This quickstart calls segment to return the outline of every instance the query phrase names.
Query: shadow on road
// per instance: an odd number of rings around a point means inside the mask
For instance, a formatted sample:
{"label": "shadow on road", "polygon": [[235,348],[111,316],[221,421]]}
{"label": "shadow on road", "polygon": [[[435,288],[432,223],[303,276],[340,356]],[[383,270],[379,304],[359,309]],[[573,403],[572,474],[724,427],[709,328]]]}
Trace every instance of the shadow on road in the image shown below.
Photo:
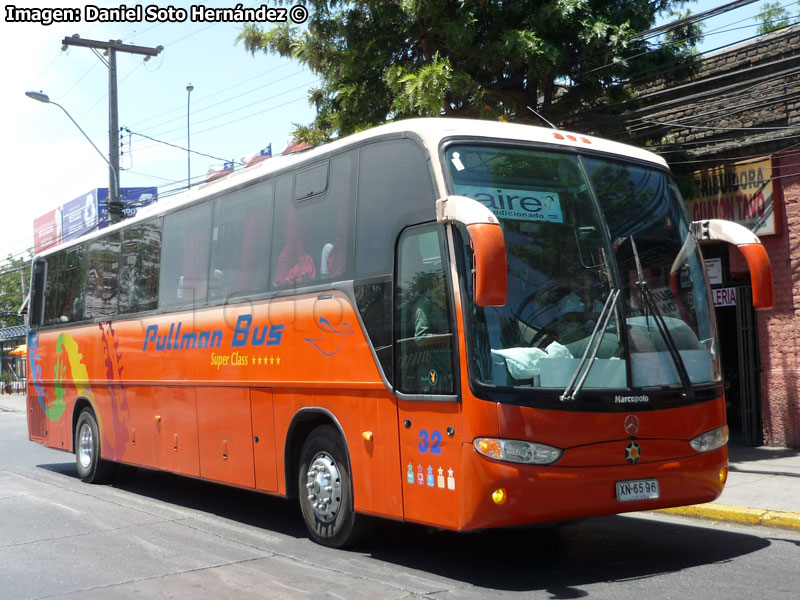
{"label": "shadow on road", "polygon": [[[466,583],[482,588],[512,592],[547,591],[551,598],[579,598],[587,595],[582,586],[643,579],[707,565],[723,563],[770,546],[770,541],[753,535],[687,524],[621,516],[591,518],[568,526],[458,533],[433,530],[420,526],[375,519],[371,520],[372,534],[363,544],[349,551],[332,551],[331,561],[344,561],[359,556]],[[306,538],[306,532],[296,502],[258,493],[159,472],[141,470],[132,481],[114,486],[130,493],[201,512],[294,538]],[[38,466],[71,477],[77,477],[74,464],[65,463]]]}
{"label": "shadow on road", "polygon": [[[163,472],[139,469],[129,481],[112,484],[115,488],[166,503],[211,514],[247,525],[298,538],[306,537],[306,530],[301,517],[299,507],[295,502],[270,495]],[[38,467],[78,479],[74,463],[40,464]]]}
{"label": "shadow on road", "polygon": [[731,560],[767,547],[769,542],[755,536],[709,528],[622,516],[591,518],[568,526],[486,531],[475,534],[458,534],[450,532],[438,532],[426,535],[405,530],[394,524],[380,526],[389,533],[368,549],[374,558],[470,583],[475,586],[514,591],[546,590],[555,598],[577,598],[587,595],[579,587],[591,584],[637,580]]}

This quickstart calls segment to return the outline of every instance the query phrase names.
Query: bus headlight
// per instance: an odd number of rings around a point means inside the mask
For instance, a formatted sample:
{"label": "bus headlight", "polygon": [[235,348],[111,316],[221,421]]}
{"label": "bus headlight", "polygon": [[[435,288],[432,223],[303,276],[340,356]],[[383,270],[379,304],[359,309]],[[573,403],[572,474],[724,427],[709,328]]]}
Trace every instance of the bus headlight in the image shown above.
{"label": "bus headlight", "polygon": [[726,424],[725,426],[704,433],[690,440],[691,447],[698,452],[706,452],[717,449],[723,446],[728,442],[729,436],[729,429]]}
{"label": "bus headlight", "polygon": [[475,438],[473,445],[478,453],[490,458],[498,460],[517,463],[547,465],[559,459],[562,453],[561,449],[538,443],[516,440],[510,440],[491,438]]}

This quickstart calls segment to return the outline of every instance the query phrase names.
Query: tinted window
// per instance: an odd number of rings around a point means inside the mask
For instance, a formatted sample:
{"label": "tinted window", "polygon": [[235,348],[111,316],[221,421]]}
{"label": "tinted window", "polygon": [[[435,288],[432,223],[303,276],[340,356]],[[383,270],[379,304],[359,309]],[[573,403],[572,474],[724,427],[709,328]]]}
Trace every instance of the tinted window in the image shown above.
{"label": "tinted window", "polygon": [[193,306],[204,303],[207,297],[209,256],[211,232],[211,203],[205,202],[166,216],[164,222],[159,289],[159,307]]}
{"label": "tinted window", "polygon": [[64,297],[63,282],[61,271],[64,260],[64,256],[62,252],[57,254],[51,255],[46,258],[46,272],[47,274],[45,288],[44,324],[52,324],[61,322],[60,317],[63,311],[63,301]]}
{"label": "tinted window", "polygon": [[351,229],[355,183],[355,151],[330,160],[330,179],[326,193],[299,201],[293,201],[291,175],[279,176],[276,185],[275,222],[272,251],[272,273],[273,285],[278,288],[292,287],[301,283],[342,278],[352,273],[352,258]]}
{"label": "tinted window", "polygon": [[398,249],[397,284],[398,337],[397,358],[397,386],[401,392],[431,394],[454,394],[453,341],[449,297],[437,226],[427,226],[411,230],[401,237]]}
{"label": "tinted window", "polygon": [[33,280],[31,286],[31,301],[29,322],[31,326],[37,326],[44,323],[44,302],[45,298],[44,293],[45,289],[46,269],[46,261],[39,260],[34,263],[33,272]]}
{"label": "tinted window", "polygon": [[122,254],[119,287],[119,313],[124,314],[157,309],[158,304],[159,277],[161,250],[161,220],[146,222],[127,229],[123,233]]}
{"label": "tinted window", "polygon": [[79,246],[48,257],[48,281],[46,287],[45,314],[45,324],[50,324],[72,322],[83,319],[84,305],[84,285],[86,272],[84,266],[84,250]]}
{"label": "tinted window", "polygon": [[354,289],[357,305],[368,335],[387,378],[391,383],[393,377],[392,326],[392,307],[391,300],[392,286],[390,277],[384,281],[364,282],[355,285]]}
{"label": "tinted window", "polygon": [[301,200],[324,193],[327,187],[328,177],[328,161],[300,171],[296,174],[295,190],[295,200]]}
{"label": "tinted window", "polygon": [[212,246],[209,297],[215,299],[266,291],[269,277],[269,257],[273,199],[273,180],[238,191],[215,201],[214,226],[212,232]]}
{"label": "tinted window", "polygon": [[119,261],[120,261],[121,235],[116,233],[90,242],[86,245],[87,253],[86,287],[85,300],[85,318],[113,317],[117,310]]}
{"label": "tinted window", "polygon": [[411,140],[391,140],[368,145],[361,149],[359,179],[357,219],[356,272],[358,276],[389,275],[392,271],[395,241],[401,229],[409,225],[435,219],[435,195],[429,167],[423,149]]}

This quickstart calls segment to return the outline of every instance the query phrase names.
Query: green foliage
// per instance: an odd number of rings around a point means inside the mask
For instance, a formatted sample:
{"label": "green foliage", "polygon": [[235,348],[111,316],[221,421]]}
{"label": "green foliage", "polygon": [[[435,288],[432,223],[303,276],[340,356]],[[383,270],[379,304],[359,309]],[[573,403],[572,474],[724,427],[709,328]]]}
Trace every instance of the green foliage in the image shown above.
{"label": "green foliage", "polygon": [[24,324],[24,318],[16,314],[22,304],[23,300],[21,272],[28,282],[28,272],[30,261],[26,259],[9,257],[0,267],[0,328]]}
{"label": "green foliage", "polygon": [[758,14],[756,18],[761,22],[757,30],[759,35],[768,33],[789,26],[791,16],[787,9],[781,5],[779,1],[773,2],[765,2],[761,7],[762,12]]}
{"label": "green foliage", "polygon": [[668,44],[655,44],[633,35],[652,27],[658,14],[683,6],[687,0],[437,0],[308,0],[309,20],[303,27],[285,24],[266,30],[255,24],[245,25],[237,39],[247,51],[273,53],[299,60],[320,77],[321,85],[310,92],[310,101],[318,113],[313,125],[297,126],[295,139],[312,143],[347,134],[390,120],[414,116],[448,116],[538,122],[527,106],[555,121],[579,110],[626,97],[623,84],[656,76],[665,65],[690,65],[697,27],[691,25],[669,35]]}

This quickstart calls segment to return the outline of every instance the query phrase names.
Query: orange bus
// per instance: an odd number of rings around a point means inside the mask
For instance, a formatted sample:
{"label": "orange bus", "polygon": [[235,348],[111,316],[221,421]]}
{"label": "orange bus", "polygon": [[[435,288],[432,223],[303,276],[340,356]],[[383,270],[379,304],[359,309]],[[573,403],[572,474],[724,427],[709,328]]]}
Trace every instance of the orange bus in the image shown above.
{"label": "orange bus", "polygon": [[30,440],[76,454],[77,474],[86,482],[111,481],[135,467],[156,469],[298,499],[311,537],[324,545],[343,546],[357,537],[366,514],[460,531],[564,520],[710,501],[721,493],[727,474],[727,426],[713,311],[699,241],[724,239],[740,247],[750,267],[756,307],[770,307],[772,295],[770,264],[755,235],[723,220],[691,223],[664,160],[643,150],[578,134],[514,124],[426,118],[388,124],[297,155],[276,157],[145,208],[137,216],[39,255],[33,260],[29,318],[28,424]]}

